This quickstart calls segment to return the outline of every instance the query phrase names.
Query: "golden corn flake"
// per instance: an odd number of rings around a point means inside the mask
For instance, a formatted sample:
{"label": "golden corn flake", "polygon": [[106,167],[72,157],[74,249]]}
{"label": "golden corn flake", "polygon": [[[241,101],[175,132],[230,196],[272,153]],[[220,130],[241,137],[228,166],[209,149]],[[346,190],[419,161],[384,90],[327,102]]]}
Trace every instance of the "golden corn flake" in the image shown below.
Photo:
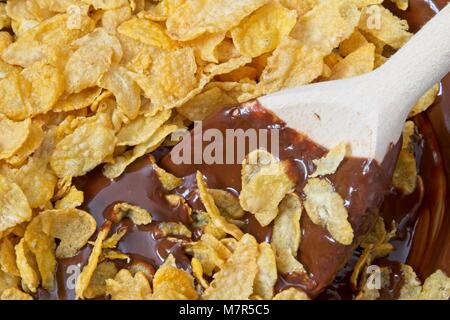
{"label": "golden corn flake", "polygon": [[220,271],[214,274],[212,283],[210,285],[203,293],[202,298],[208,300],[241,300],[248,299],[253,292],[253,285],[256,275],[258,267],[256,262],[258,254],[258,245],[254,237],[246,233],[240,240],[234,252]]}
{"label": "golden corn flake", "polygon": [[[154,162],[152,165],[153,168],[156,172],[160,181],[161,181],[162,185],[166,190],[170,191],[178,187],[182,184],[183,180],[169,173],[155,164]],[[181,198],[182,202],[185,199]]]}
{"label": "golden corn flake", "polygon": [[241,230],[236,226],[228,222],[221,214],[214,201],[214,199],[211,194],[208,193],[207,187],[202,175],[201,172],[197,171],[196,178],[198,188],[201,200],[206,209],[209,216],[212,222],[216,227],[233,236],[234,238],[239,239],[241,238],[243,234]]}
{"label": "golden corn flake", "polygon": [[116,99],[118,107],[125,116],[130,119],[135,119],[137,116],[141,105],[140,90],[139,86],[136,83],[128,74],[126,68],[113,66],[99,79],[98,85],[103,88],[108,90],[113,93]]}
{"label": "golden corn flake", "polygon": [[11,24],[11,20],[6,11],[6,4],[4,3],[0,3],[0,30],[1,30],[10,26]]}
{"label": "golden corn flake", "polygon": [[164,28],[160,24],[146,19],[138,18],[133,18],[127,21],[126,21],[119,26],[117,30],[120,33],[126,36],[150,46],[156,47],[167,50],[175,48],[177,46],[176,42],[171,39],[166,33]]}
{"label": "golden corn flake", "polygon": [[149,282],[145,275],[141,272],[137,272],[134,276],[126,269],[122,269],[115,275],[114,279],[106,279],[106,293],[111,296],[111,300],[144,300],[148,299],[152,292]]}
{"label": "golden corn flake", "polygon": [[44,229],[48,224],[48,219],[44,219],[44,215],[39,214],[28,224],[23,239],[25,239],[27,246],[34,256],[35,257],[41,280],[42,287],[48,291],[54,290],[54,272],[57,264],[55,252],[56,248],[56,244],[53,237],[46,233]]}
{"label": "golden corn flake", "polygon": [[10,238],[6,237],[1,240],[0,241],[0,270],[6,273],[8,273],[14,276],[20,276],[19,271],[17,267],[16,261],[16,257],[13,243],[11,242]]}
{"label": "golden corn flake", "polygon": [[16,277],[8,273],[6,273],[0,270],[0,294],[1,296],[2,292],[8,289],[13,287],[17,287],[20,285],[20,281],[19,277]]}
{"label": "golden corn flake", "polygon": [[243,209],[241,208],[238,197],[232,194],[228,191],[219,189],[208,189],[209,194],[214,198],[215,203],[222,215],[223,215],[227,218],[232,219],[239,219],[243,217],[245,213]]}
{"label": "golden corn flake", "polygon": [[200,285],[204,288],[210,287],[209,286],[209,282],[203,278],[203,269],[202,265],[199,260],[194,257],[191,261],[192,271],[192,273],[195,278]]}
{"label": "golden corn flake", "polygon": [[4,49],[6,49],[13,41],[13,39],[9,32],[4,31],[0,31],[0,56]]}
{"label": "golden corn flake", "polygon": [[299,289],[294,288],[290,288],[282,291],[276,294],[273,300],[310,300],[310,299],[307,294]]}
{"label": "golden corn flake", "polygon": [[291,88],[303,85],[311,82],[321,75],[323,67],[323,54],[319,51],[311,47],[304,45],[299,41],[289,37],[283,40],[278,48],[274,52],[272,56],[268,59],[268,63],[260,78],[260,82],[258,86],[261,90],[260,94],[267,94],[287,88]]}
{"label": "golden corn flake", "polygon": [[206,233],[202,235],[200,240],[186,245],[186,252],[193,255],[202,265],[202,270],[206,275],[211,276],[216,268],[222,268],[225,263],[231,255],[231,251],[211,234]]}
{"label": "golden corn flake", "polygon": [[118,250],[108,249],[107,249],[103,251],[99,259],[100,261],[109,260],[125,260],[128,264],[131,260],[131,259],[128,255],[123,253]]}
{"label": "golden corn flake", "polygon": [[351,35],[358,24],[361,15],[356,5],[352,1],[333,0],[329,0],[319,4],[300,18],[291,34],[291,36],[298,40],[301,44],[315,49],[325,54],[329,54],[333,49],[338,47],[340,43]]}
{"label": "golden corn flake", "polygon": [[[256,150],[247,155],[242,165],[242,189],[239,198],[241,206],[244,210],[253,213],[258,221],[262,226],[266,226],[272,222],[276,217],[278,213],[278,205],[288,192],[292,191],[295,185],[286,172],[286,165],[278,160],[271,154],[263,150]],[[271,194],[269,198],[265,195]]]}
{"label": "golden corn flake", "polygon": [[146,209],[126,203],[119,203],[114,206],[113,210],[114,218],[114,222],[118,223],[125,217],[130,218],[134,224],[139,225],[144,225],[148,224],[152,222],[152,217],[150,213]]}
{"label": "golden corn flake", "polygon": [[113,130],[103,124],[94,122],[87,122],[86,124],[79,127],[71,134],[67,136],[58,143],[51,157],[50,165],[58,177],[71,176],[75,177],[83,175],[102,163],[105,159],[113,153],[116,138]]}
{"label": "golden corn flake", "polygon": [[78,277],[76,281],[75,291],[77,299],[83,299],[85,290],[89,287],[90,282],[97,267],[98,262],[102,251],[102,243],[106,238],[109,232],[112,224],[108,222],[101,227],[94,244],[92,251],[89,257],[87,265],[83,267],[82,271]]}
{"label": "golden corn flake", "polygon": [[399,8],[399,9],[404,11],[408,9],[409,5],[409,0],[390,0],[396,4],[397,8]]}
{"label": "golden corn flake", "polygon": [[162,144],[166,137],[179,128],[175,125],[164,125],[155,131],[156,132],[146,141],[138,145],[133,149],[128,151],[114,159],[114,163],[110,164],[106,164],[103,169],[103,174],[107,177],[111,179],[117,178],[119,176],[125,171],[126,167],[137,159],[155,150]]}
{"label": "golden corn flake", "polygon": [[403,131],[403,142],[402,146],[393,176],[392,185],[397,189],[404,195],[408,195],[414,192],[417,186],[418,176],[416,159],[415,158],[414,149],[412,143],[413,143],[412,139],[416,131],[415,123],[411,121],[406,121]]}
{"label": "golden corn flake", "polygon": [[229,2],[210,0],[194,0],[185,2],[174,11],[168,18],[166,24],[169,35],[174,39],[184,41],[191,40],[207,32],[211,33],[227,31],[239,24],[241,20],[268,2],[268,0],[245,0]]}
{"label": "golden corn flake", "polygon": [[323,157],[321,159],[313,160],[313,162],[316,167],[316,169],[313,174],[310,175],[311,178],[332,174],[334,174],[339,166],[343,160],[347,152],[347,143],[341,143],[333,148]]}
{"label": "golden corn flake", "polygon": [[27,87],[27,101],[30,105],[32,115],[44,113],[48,112],[55,104],[64,91],[64,78],[62,70],[58,67],[44,62],[36,62],[22,71],[22,75]]}
{"label": "golden corn flake", "polygon": [[28,294],[16,288],[10,288],[5,290],[4,290],[2,294],[0,296],[0,300],[33,300],[33,298]]}
{"label": "golden corn flake", "polygon": [[412,117],[418,114],[427,110],[434,102],[441,88],[439,83],[435,85],[428,91],[422,96],[413,108],[408,116],[408,117]]}
{"label": "golden corn flake", "polygon": [[237,100],[230,96],[224,91],[218,87],[214,87],[210,89],[207,89],[203,92],[197,95],[186,103],[176,110],[187,118],[192,121],[202,121],[214,112],[224,106],[229,105],[235,104]]}
{"label": "golden corn flake", "polygon": [[36,292],[38,285],[39,287],[40,278],[36,260],[25,242],[25,239],[22,238],[19,243],[15,247],[15,251],[17,259],[16,263],[20,274],[22,287],[25,290],[29,292]]}
{"label": "golden corn flake", "polygon": [[435,272],[426,279],[422,287],[422,290],[419,296],[419,299],[424,300],[448,300],[450,296],[450,278],[442,270],[438,270]]}
{"label": "golden corn flake", "polygon": [[259,253],[257,259],[257,263],[258,269],[255,280],[254,285],[254,293],[258,295],[263,299],[267,300],[272,299],[273,295],[274,286],[278,278],[276,262],[275,255],[270,244],[264,242],[259,245]]}
{"label": "golden corn flake", "polygon": [[71,55],[68,60],[65,67],[66,89],[67,93],[78,93],[87,88],[95,86],[97,82],[108,70],[115,59],[120,60],[122,52],[119,40],[114,36],[108,34],[105,30],[101,28],[79,40],[74,44],[80,46]]}
{"label": "golden corn flake", "polygon": [[421,289],[421,284],[417,276],[412,267],[404,264],[401,264],[401,271],[403,280],[403,284],[400,290],[399,299],[400,300],[416,299],[420,293]]}
{"label": "golden corn flake", "polygon": [[[372,36],[383,44],[388,45],[395,49],[398,49],[406,43],[411,38],[412,34],[407,31],[409,28],[407,21],[394,16],[389,10],[380,5],[375,5],[363,9],[360,21],[358,27],[365,32]],[[374,19],[373,14],[375,11],[380,18]]]}
{"label": "golden corn flake", "polygon": [[153,116],[140,116],[121,128],[117,135],[117,146],[134,146],[142,143],[148,140],[171,116],[171,110],[164,110],[159,112]]}
{"label": "golden corn flake", "polygon": [[306,271],[302,263],[297,259],[296,255],[293,255],[290,251],[286,249],[283,249],[276,252],[276,256],[277,268],[280,273],[286,273],[284,274],[295,273],[305,273]]}
{"label": "golden corn flake", "polygon": [[31,209],[28,201],[22,189],[15,183],[5,176],[0,174],[0,231],[4,231],[21,223],[30,220],[32,215]]}
{"label": "golden corn flake", "polygon": [[25,84],[19,71],[14,69],[1,74],[5,76],[0,77],[0,112],[7,116],[8,118],[16,120],[22,120],[26,118],[30,113],[29,106],[26,101],[26,97],[28,93],[28,88],[24,86]]}
{"label": "golden corn flake", "polygon": [[148,76],[138,74],[134,74],[135,80],[144,92],[145,96],[150,100],[155,107],[169,109],[176,106],[192,91],[196,88],[198,83],[197,74],[197,66],[194,51],[192,48],[187,47],[168,52],[164,51],[159,52],[154,55],[154,59],[151,65]]}
{"label": "golden corn flake", "polygon": [[368,43],[368,41],[362,34],[359,30],[355,30],[350,36],[349,38],[341,42],[339,46],[339,54],[344,57],[355,51]]}
{"label": "golden corn flake", "polygon": [[106,293],[106,279],[113,279],[116,275],[118,271],[116,265],[112,262],[106,261],[99,264],[93,275],[89,284],[84,293],[84,295],[87,299],[91,299],[100,296],[104,296]]}
{"label": "golden corn flake", "polygon": [[157,271],[154,276],[153,281],[153,287],[154,295],[153,299],[165,299],[163,296],[171,292],[174,292],[183,296],[187,299],[196,299],[198,295],[194,287],[194,283],[193,279],[191,275],[185,271],[178,268],[171,263],[166,261]]}
{"label": "golden corn flake", "polygon": [[350,245],[353,240],[353,230],[351,225],[348,220],[348,213],[343,200],[339,194],[335,192],[331,183],[323,179],[314,178],[308,180],[304,190],[306,198],[304,205],[307,213],[313,223],[326,227],[333,238],[338,242],[344,245]]}
{"label": "golden corn flake", "polygon": [[49,210],[40,213],[39,217],[42,219],[43,230],[47,235],[60,240],[58,247],[56,249],[56,256],[59,258],[68,258],[73,256],[84,246],[95,231],[96,227],[96,221],[90,214],[84,211],[72,208],[65,209]]}
{"label": "golden corn flake", "polygon": [[207,33],[189,42],[189,45],[197,50],[200,57],[203,61],[217,63],[219,62],[219,46],[225,38],[225,32],[218,32],[216,33]]}
{"label": "golden corn flake", "polygon": [[6,160],[10,165],[14,166],[18,166],[22,165],[29,156],[39,147],[43,140],[44,136],[44,132],[42,128],[42,123],[34,120],[31,124],[29,134],[25,142],[15,151],[14,155]]}
{"label": "golden corn flake", "polygon": [[107,249],[112,249],[116,248],[121,239],[125,236],[127,232],[127,228],[121,228],[114,233],[102,243],[102,248]]}
{"label": "golden corn flake", "polygon": [[125,6],[120,8],[111,10],[104,12],[101,18],[101,23],[104,28],[108,31],[108,33],[114,34],[116,31],[119,25],[120,25],[131,18],[132,12],[131,8],[129,6]]}
{"label": "golden corn flake", "polygon": [[42,143],[41,148],[36,151],[36,155],[30,158],[26,164],[17,169],[6,167],[0,168],[0,172],[16,183],[22,190],[26,197],[31,208],[39,208],[44,206],[52,198],[57,179],[52,171],[48,167],[46,157],[48,156],[42,154],[46,147],[44,143]]}
{"label": "golden corn flake", "polygon": [[84,193],[76,188],[75,186],[72,186],[66,195],[55,203],[55,209],[65,209],[76,208],[80,206],[83,203],[84,199]]}
{"label": "golden corn flake", "polygon": [[22,121],[17,122],[10,120],[2,114],[0,114],[0,159],[6,159],[13,156],[22,146],[26,141],[30,133],[32,123],[30,119],[26,119]]}
{"label": "golden corn flake", "polygon": [[417,165],[416,160],[414,154],[407,150],[401,150],[399,156],[394,173],[392,183],[395,188],[399,190],[402,194],[407,195],[413,193],[416,188],[417,184]]}
{"label": "golden corn flake", "polygon": [[241,54],[252,57],[256,57],[268,52],[273,51],[280,43],[283,38],[288,35],[296,23],[297,19],[297,15],[296,11],[287,9],[277,2],[270,2],[265,5],[243,20],[239,26],[230,31],[234,43]]}
{"label": "golden corn flake", "polygon": [[332,72],[330,79],[333,80],[338,79],[342,79],[354,77],[370,72],[374,69],[375,57],[375,47],[372,43],[368,43],[348,55],[341,61],[333,67]]}
{"label": "golden corn flake", "polygon": [[283,249],[288,249],[292,255],[296,255],[300,242],[300,221],[302,210],[302,206],[299,197],[295,194],[292,193],[287,195],[280,204],[279,209],[279,213],[274,222],[272,234],[271,242],[274,247],[276,252]]}

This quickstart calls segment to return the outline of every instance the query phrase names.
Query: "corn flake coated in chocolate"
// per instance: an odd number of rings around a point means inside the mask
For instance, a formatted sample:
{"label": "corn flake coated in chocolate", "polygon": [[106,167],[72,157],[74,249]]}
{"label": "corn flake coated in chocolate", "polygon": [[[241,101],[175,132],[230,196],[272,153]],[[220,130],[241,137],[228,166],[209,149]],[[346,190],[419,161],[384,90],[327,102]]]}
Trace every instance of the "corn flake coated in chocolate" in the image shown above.
{"label": "corn flake coated in chocolate", "polygon": [[304,190],[306,198],[304,205],[307,213],[313,223],[326,227],[334,239],[341,244],[348,245],[352,243],[353,239],[353,230],[351,225],[348,220],[348,212],[344,205],[344,202],[340,195],[334,191],[331,183],[323,179],[314,178],[308,180]]}
{"label": "corn flake coated in chocolate", "polygon": [[[254,214],[259,223],[263,226],[269,225],[276,217],[278,213],[278,206],[288,192],[294,189],[294,183],[287,174],[286,164],[281,162],[268,152],[263,150],[256,150],[247,155],[242,165],[242,189],[239,198],[241,206],[243,209]],[[272,196],[267,197],[268,193]]]}
{"label": "corn flake coated in chocolate", "polygon": [[159,223],[158,227],[161,231],[165,237],[170,236],[181,237],[179,236],[190,238],[192,237],[192,233],[185,225],[181,223],[169,222],[163,222]]}
{"label": "corn flake coated in chocolate", "polygon": [[106,238],[109,232],[111,227],[111,223],[107,222],[101,227],[96,239],[90,256],[89,257],[87,265],[83,267],[81,272],[76,281],[75,291],[76,295],[76,299],[83,299],[85,290],[88,288],[93,275],[97,267],[102,250],[102,243]]}
{"label": "corn flake coated in chocolate", "polygon": [[347,149],[347,144],[341,143],[333,148],[323,157],[312,162],[316,165],[316,169],[313,174],[310,175],[311,178],[322,176],[330,174],[334,174],[346,155]]}
{"label": "corn flake coated in chocolate", "polygon": [[198,188],[201,200],[205,207],[208,215],[212,222],[216,227],[233,236],[234,238],[239,239],[242,237],[243,233],[238,227],[228,222],[221,214],[214,201],[214,198],[208,192],[206,184],[200,171],[197,171],[196,178]]}
{"label": "corn flake coated in chocolate", "polygon": [[144,225],[148,224],[152,222],[152,217],[150,213],[146,209],[126,203],[119,203],[114,206],[113,210],[114,218],[114,222],[120,222],[124,217],[128,217],[132,220],[134,224],[139,225]]}

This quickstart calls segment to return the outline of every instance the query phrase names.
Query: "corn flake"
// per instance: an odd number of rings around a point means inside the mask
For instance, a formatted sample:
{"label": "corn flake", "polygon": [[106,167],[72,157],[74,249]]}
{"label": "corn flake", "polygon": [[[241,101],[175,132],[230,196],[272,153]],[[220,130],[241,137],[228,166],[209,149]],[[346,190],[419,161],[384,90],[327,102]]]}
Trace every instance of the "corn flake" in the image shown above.
{"label": "corn flake", "polygon": [[[258,221],[262,226],[266,226],[272,222],[276,217],[278,213],[278,205],[287,193],[293,189],[295,184],[289,177],[286,172],[286,164],[281,162],[268,152],[263,150],[256,150],[247,155],[242,165],[242,189],[239,198],[241,206],[244,210],[253,213]],[[272,194],[268,200],[266,194]]]}
{"label": "corn flake", "polygon": [[265,53],[270,52],[277,48],[283,38],[289,34],[297,21],[297,15],[296,11],[287,9],[277,2],[270,2],[265,5],[243,20],[240,25],[231,31],[231,35],[234,43],[241,54],[251,57],[257,57]]}
{"label": "corn flake", "polygon": [[344,205],[344,202],[340,195],[335,192],[332,185],[326,180],[315,178],[308,180],[304,190],[306,198],[304,205],[307,213],[313,223],[326,227],[333,238],[338,242],[345,245],[349,245],[352,243],[354,234],[352,227],[348,220],[348,212]]}
{"label": "corn flake", "polygon": [[311,178],[322,176],[330,174],[334,174],[346,155],[347,149],[347,144],[341,143],[333,148],[323,157],[321,159],[313,160],[314,165],[317,167],[313,174],[310,175]]}
{"label": "corn flake", "polygon": [[141,272],[137,272],[134,276],[126,269],[122,269],[115,275],[114,279],[106,279],[106,293],[111,296],[111,300],[144,300],[148,299],[152,292],[150,285],[145,275]]}
{"label": "corn flake", "polygon": [[254,285],[254,293],[258,295],[263,299],[267,300],[272,299],[273,295],[274,286],[278,278],[276,262],[275,255],[270,244],[264,242],[259,245],[259,253],[257,259],[257,263],[258,269],[255,280]]}
{"label": "corn flake", "polygon": [[253,286],[257,271],[257,267],[258,245],[254,237],[246,233],[240,240],[236,248],[236,249],[220,271],[214,274],[213,280],[208,288],[203,293],[202,298],[208,300],[241,300],[248,299],[253,292]]}
{"label": "corn flake", "polygon": [[167,19],[166,24],[169,35],[174,39],[184,41],[191,40],[207,32],[212,33],[221,32],[225,32],[238,25],[241,20],[268,2],[268,0],[245,0],[229,2],[223,2],[212,0],[194,0],[185,2],[174,11]]}
{"label": "corn flake", "polygon": [[15,183],[6,177],[0,174],[0,231],[4,231],[21,223],[30,220],[32,216],[30,205],[22,189]]}

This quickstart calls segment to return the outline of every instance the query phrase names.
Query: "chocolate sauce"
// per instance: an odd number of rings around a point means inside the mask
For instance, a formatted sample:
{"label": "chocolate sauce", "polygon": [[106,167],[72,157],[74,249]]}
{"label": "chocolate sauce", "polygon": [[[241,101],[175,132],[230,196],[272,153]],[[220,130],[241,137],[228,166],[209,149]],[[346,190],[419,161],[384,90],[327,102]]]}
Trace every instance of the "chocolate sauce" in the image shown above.
{"label": "chocolate sauce", "polygon": [[[337,243],[323,227],[313,224],[307,215],[303,214],[301,219],[302,233],[298,256],[309,274],[295,275],[281,275],[276,290],[281,290],[291,286],[301,287],[312,296],[316,295],[332,282],[337,272],[346,264],[360,240],[373,226],[378,217],[378,209],[382,203],[385,193],[389,186],[399,149],[397,144],[392,150],[381,167],[376,162],[367,159],[347,158],[342,162],[337,172],[328,178],[343,199],[349,214],[349,220],[354,230],[355,240],[352,245],[347,246]],[[327,151],[289,127],[272,113],[253,101],[242,106],[230,107],[216,113],[203,122],[203,131],[213,127],[225,136],[227,129],[258,130],[263,129],[279,131],[279,159],[290,163],[290,175],[296,183],[295,192],[303,198],[303,189],[307,178],[315,169],[313,160],[322,157]],[[207,177],[209,187],[235,190],[239,193],[241,186],[241,162],[229,164],[174,164],[172,152],[161,160],[160,165],[168,171],[180,177],[193,176],[198,169]],[[253,217],[250,221],[247,215],[248,226],[245,231],[249,232],[261,240],[270,240],[270,235],[259,224]],[[191,140],[182,141],[185,149],[195,150],[195,144],[203,146],[198,150],[203,151],[209,142],[203,141],[202,137],[194,132]],[[234,154],[238,154],[237,143],[231,146],[224,142],[222,146],[224,154],[234,147]],[[248,144],[245,155],[254,150]]]}

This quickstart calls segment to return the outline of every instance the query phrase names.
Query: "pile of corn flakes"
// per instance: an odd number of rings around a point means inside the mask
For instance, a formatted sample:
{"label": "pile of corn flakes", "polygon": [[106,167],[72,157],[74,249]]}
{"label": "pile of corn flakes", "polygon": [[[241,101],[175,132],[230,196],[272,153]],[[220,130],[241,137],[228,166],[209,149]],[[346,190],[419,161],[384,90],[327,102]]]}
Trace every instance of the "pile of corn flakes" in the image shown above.
{"label": "pile of corn flakes", "polygon": [[[103,295],[117,299],[308,299],[307,293],[291,288],[274,295],[277,273],[305,270],[296,256],[300,240],[300,218],[303,206],[313,222],[327,228],[336,241],[346,245],[353,241],[353,232],[342,200],[322,175],[334,172],[345,154],[345,146],[338,146],[323,159],[317,159],[317,173],[308,180],[305,204],[291,190],[293,186],[281,162],[271,161],[271,168],[243,164],[243,191],[239,200],[222,190],[209,190],[200,172],[197,176],[199,192],[206,209],[204,234],[199,241],[186,244],[186,250],[192,257],[192,274],[178,268],[172,256],[151,276],[143,270],[118,270],[112,260],[128,258],[116,248],[125,233],[119,231],[110,235],[111,223],[103,224],[94,241],[89,241],[98,227],[91,214],[79,209],[84,200],[84,194],[71,183],[73,178],[82,176],[102,164],[105,177],[118,178],[133,161],[159,148],[176,144],[171,135],[174,131],[187,129],[193,121],[201,120],[222,106],[242,102],[283,89],[318,81],[347,78],[369,72],[381,65],[411,37],[406,23],[381,6],[382,0],[159,0],[9,0],[0,2],[0,299],[31,299],[38,288],[53,290],[57,259],[72,257],[84,246],[92,246],[92,252],[77,281],[76,298],[91,298]],[[414,287],[401,297],[448,298],[450,279],[439,270],[421,286],[410,268],[404,267]],[[417,178],[414,157],[406,139],[393,184],[406,194],[415,191]],[[273,243],[259,243],[232,222],[244,214],[244,210],[253,213],[262,226],[274,222]],[[114,206],[114,215],[118,222],[126,216],[139,226],[151,223],[152,215],[144,209],[124,203]],[[367,252],[358,271],[371,259],[391,250],[384,234],[366,246]],[[251,196],[260,192],[259,179],[264,179],[264,170],[272,170],[271,201]],[[190,237],[190,230],[180,223],[165,223],[159,227],[165,235]],[[411,116],[423,111],[432,104],[439,88],[435,86],[418,103]],[[158,168],[164,187],[170,190],[179,184],[178,178]],[[371,27],[372,13],[377,11],[382,22],[378,29]],[[259,150],[246,157],[271,158],[269,153]],[[377,297],[377,292],[362,292],[360,298]],[[412,121],[405,126],[407,133],[415,130]],[[320,215],[320,209],[332,212],[327,218]],[[396,1],[405,10],[408,1]]]}

